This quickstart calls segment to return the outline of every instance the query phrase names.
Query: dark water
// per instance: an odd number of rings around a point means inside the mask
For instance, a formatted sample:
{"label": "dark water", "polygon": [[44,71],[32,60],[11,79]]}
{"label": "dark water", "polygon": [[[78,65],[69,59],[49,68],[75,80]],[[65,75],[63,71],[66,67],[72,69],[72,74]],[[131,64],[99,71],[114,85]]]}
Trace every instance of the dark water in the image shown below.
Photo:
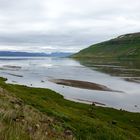
{"label": "dark water", "polygon": [[80,64],[88,67],[94,70],[95,70],[108,74],[112,76],[120,77],[133,82],[140,82],[140,60],[119,60],[103,59],[86,59],[82,60],[79,60]]}

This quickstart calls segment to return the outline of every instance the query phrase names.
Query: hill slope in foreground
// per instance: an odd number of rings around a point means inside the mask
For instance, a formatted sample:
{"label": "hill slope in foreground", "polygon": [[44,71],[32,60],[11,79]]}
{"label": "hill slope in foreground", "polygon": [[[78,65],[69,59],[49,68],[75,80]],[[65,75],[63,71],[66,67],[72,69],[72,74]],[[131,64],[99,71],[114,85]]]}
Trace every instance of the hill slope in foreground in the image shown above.
{"label": "hill slope in foreground", "polygon": [[30,88],[25,86],[8,84],[4,83],[6,79],[0,78],[0,140],[77,140],[136,140],[140,140],[140,113],[132,113],[121,110],[117,110],[109,108],[98,107],[94,105],[88,105],[80,103],[76,103],[71,101],[65,100],[62,96],[55,92],[48,89],[36,88]]}
{"label": "hill slope in foreground", "polygon": [[140,33],[132,33],[134,34],[130,34],[122,35],[114,39],[93,45],[87,48],[82,50],[76,54],[75,54],[71,57],[80,58],[112,58],[126,58],[139,59],[140,57]]}

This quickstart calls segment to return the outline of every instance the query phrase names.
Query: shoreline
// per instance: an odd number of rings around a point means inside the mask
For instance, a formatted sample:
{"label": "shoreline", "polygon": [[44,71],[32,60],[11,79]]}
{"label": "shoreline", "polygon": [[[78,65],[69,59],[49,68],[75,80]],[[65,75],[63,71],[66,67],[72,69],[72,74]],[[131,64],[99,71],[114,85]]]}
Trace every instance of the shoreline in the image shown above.
{"label": "shoreline", "polygon": [[[30,88],[35,88],[46,89],[51,90],[61,95],[62,97],[63,95],[63,98],[67,100],[76,102],[77,103],[82,103],[86,105],[88,104],[89,105],[95,104],[96,106],[100,106],[106,108],[112,108],[118,110],[122,110],[127,111],[133,113],[140,113],[140,111],[137,110],[133,111],[131,109],[127,109],[120,107],[116,107],[111,105],[107,105],[107,103],[105,103],[94,100],[90,101],[92,100],[88,100],[77,98],[68,97],[66,96],[61,94],[61,92],[59,92],[47,87],[48,88],[43,87],[33,86],[32,84],[30,85],[19,84],[17,81],[13,81],[9,83],[7,82],[5,83],[8,84],[23,86]],[[96,86],[96,85],[100,87],[100,88],[104,88],[105,87],[106,89],[106,86],[102,86],[102,85],[89,82],[83,81],[82,80],[82,84],[84,83],[93,84],[93,89],[88,89],[90,90],[95,90],[94,86]],[[113,90],[108,91],[110,92],[116,92],[125,93],[125,92]],[[134,107],[136,108],[139,106],[136,104],[134,104]],[[72,81],[77,82],[77,80],[69,80]],[[101,91],[106,91],[108,90],[98,90]],[[88,88],[80,88],[82,89],[86,89]],[[65,80],[67,81],[66,79],[62,79],[65,81]],[[65,85],[63,86],[67,86],[69,85]],[[1,77],[4,78],[5,80],[5,77]],[[6,81],[8,81],[8,79],[6,78],[7,80]],[[53,82],[51,81],[50,79],[49,81]],[[57,80],[59,79],[54,79]],[[70,86],[73,87],[75,86]],[[61,83],[60,85],[62,85]],[[81,84],[81,81],[80,82]]]}
{"label": "shoreline", "polygon": [[[83,140],[87,139],[91,140],[95,138],[102,139],[102,138],[107,139],[110,137],[114,139],[134,139],[136,140],[140,138],[140,127],[138,127],[140,123],[140,113],[134,113],[123,110],[119,110],[107,107],[96,106],[95,104],[90,104],[80,103],[68,100],[66,100],[63,96],[56,92],[49,89],[41,88],[30,87],[21,85],[13,84],[9,84],[5,83],[6,79],[4,78],[0,78],[0,103],[1,107],[0,110],[3,115],[1,116],[0,120],[0,124],[3,124],[2,129],[3,127],[0,137],[9,139],[10,138],[17,138],[25,140],[29,139],[26,137],[32,138],[36,137],[39,139],[44,138],[55,139],[57,138],[65,140],[73,140],[79,139]],[[7,129],[9,130],[7,133]]]}

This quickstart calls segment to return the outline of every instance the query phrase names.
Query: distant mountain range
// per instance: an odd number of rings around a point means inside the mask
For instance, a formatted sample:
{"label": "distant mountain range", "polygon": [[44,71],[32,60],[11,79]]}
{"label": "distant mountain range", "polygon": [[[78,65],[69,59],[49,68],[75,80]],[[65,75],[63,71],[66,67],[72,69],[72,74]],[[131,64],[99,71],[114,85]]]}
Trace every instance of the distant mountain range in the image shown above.
{"label": "distant mountain range", "polygon": [[132,34],[128,34],[122,35],[114,39],[96,44],[92,45],[89,47],[85,49],[84,49],[77,53],[73,55],[72,56],[72,57],[79,58],[125,58],[136,59],[140,59],[140,33],[130,33]]}
{"label": "distant mountain range", "polygon": [[72,53],[59,52],[49,53],[51,54],[43,53],[38,53],[24,52],[20,52],[14,51],[16,52],[10,51],[0,51],[0,56],[3,57],[5,56],[10,57],[10,56],[13,57],[11,56],[15,57],[13,56],[18,57],[66,57],[72,55]]}

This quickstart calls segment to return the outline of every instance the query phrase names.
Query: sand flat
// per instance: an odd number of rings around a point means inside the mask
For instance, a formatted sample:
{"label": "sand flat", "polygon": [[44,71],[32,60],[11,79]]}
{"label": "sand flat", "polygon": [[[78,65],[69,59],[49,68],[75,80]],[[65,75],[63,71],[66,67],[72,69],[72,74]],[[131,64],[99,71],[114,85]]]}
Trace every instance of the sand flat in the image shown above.
{"label": "sand flat", "polygon": [[50,79],[52,80],[48,80],[50,81],[57,84],[69,86],[74,87],[86,89],[93,90],[107,91],[116,92],[120,92],[122,91],[117,91],[109,88],[103,85],[91,82],[77,80],[63,79]]}

